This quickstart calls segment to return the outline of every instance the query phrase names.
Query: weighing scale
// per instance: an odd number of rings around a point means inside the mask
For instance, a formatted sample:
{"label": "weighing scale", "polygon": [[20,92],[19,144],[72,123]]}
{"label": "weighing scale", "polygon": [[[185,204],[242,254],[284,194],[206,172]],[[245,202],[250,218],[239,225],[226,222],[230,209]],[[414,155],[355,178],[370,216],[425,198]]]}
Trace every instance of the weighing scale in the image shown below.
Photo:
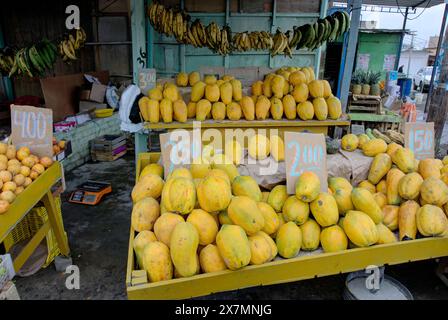
{"label": "weighing scale", "polygon": [[94,206],[98,204],[102,200],[103,196],[112,192],[112,188],[110,183],[91,181],[90,180],[77,187],[77,189],[71,195],[68,202],[74,203]]}

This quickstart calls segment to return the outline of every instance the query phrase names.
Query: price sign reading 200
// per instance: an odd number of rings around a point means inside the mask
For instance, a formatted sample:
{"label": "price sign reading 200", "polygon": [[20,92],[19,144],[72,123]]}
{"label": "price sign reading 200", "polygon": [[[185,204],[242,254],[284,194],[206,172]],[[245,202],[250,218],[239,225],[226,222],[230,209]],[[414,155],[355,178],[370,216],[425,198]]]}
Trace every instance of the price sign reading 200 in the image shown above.
{"label": "price sign reading 200", "polygon": [[21,134],[22,138],[29,139],[44,139],[46,135],[47,127],[47,123],[45,115],[41,112],[22,112],[18,111],[20,112],[15,112],[14,119],[14,125],[21,127]]}
{"label": "price sign reading 200", "polygon": [[[293,163],[291,169],[290,176],[297,177],[301,175],[305,171],[317,171],[321,169],[321,165],[324,160],[324,151],[321,145],[315,145],[311,144],[307,145],[302,145],[296,141],[292,141],[287,144],[288,149],[294,149],[295,152],[292,154],[295,154]],[[302,168],[299,171],[299,163]]]}

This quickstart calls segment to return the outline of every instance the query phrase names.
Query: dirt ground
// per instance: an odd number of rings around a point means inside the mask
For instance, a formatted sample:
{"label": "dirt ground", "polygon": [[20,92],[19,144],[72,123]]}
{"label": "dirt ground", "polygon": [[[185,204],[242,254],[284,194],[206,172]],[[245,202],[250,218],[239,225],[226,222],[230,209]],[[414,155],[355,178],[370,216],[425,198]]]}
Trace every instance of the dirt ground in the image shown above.
{"label": "dirt ground", "polygon": [[[66,175],[67,187],[62,209],[65,227],[68,234],[73,262],[80,270],[80,290],[68,290],[65,286],[66,274],[56,272],[53,264],[28,278],[16,278],[15,282],[22,299],[44,299],[48,300],[61,299],[126,299],[125,277],[129,236],[131,205],[130,194],[134,181],[134,161],[131,156],[111,163],[86,164]],[[345,281],[347,275],[342,274],[309,280],[265,287],[258,287],[216,294],[200,299],[294,299],[298,300],[321,299],[341,300]],[[435,274],[436,261],[432,260],[396,266],[386,267],[386,274],[393,276],[407,287],[416,299],[448,299],[448,289]],[[113,193],[109,195],[96,208],[68,203],[66,200],[70,192],[78,185],[88,179],[111,182],[113,186]]]}

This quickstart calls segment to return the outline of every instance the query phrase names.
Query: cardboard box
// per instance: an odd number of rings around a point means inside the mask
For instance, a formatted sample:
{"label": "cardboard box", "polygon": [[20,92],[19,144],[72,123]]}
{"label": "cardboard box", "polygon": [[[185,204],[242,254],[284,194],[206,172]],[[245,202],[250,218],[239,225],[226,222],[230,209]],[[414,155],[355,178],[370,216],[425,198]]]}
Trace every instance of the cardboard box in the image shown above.
{"label": "cardboard box", "polygon": [[102,84],[93,83],[92,86],[92,88],[90,94],[90,99],[88,100],[100,103],[103,103],[104,101],[107,88],[107,86]]}
{"label": "cardboard box", "polygon": [[89,100],[90,98],[90,96],[91,90],[81,90],[80,95],[80,100]]}

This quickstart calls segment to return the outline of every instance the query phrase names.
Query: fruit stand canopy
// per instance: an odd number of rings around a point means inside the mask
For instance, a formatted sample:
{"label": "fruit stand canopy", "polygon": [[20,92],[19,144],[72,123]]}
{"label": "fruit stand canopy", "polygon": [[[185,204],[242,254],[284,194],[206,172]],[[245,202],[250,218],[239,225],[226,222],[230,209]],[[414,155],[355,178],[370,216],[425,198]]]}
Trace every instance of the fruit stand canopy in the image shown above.
{"label": "fruit stand canopy", "polygon": [[[408,7],[413,8],[419,8],[432,7],[444,3],[444,1],[442,0],[388,0],[363,0],[362,3],[364,5],[375,5],[380,6],[399,7],[404,8]],[[347,3],[347,1],[342,0],[336,2]]]}

